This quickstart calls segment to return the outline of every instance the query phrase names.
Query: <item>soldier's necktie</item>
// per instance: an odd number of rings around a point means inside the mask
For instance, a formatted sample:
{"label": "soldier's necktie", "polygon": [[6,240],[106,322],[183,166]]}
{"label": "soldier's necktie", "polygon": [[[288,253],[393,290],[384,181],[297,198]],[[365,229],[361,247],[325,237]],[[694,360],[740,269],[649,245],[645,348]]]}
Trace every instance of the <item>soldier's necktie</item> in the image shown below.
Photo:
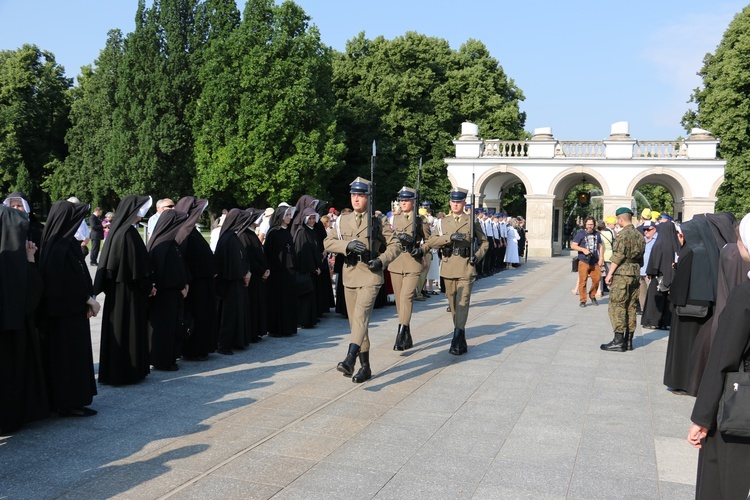
{"label": "soldier's necktie", "polygon": [[359,229],[361,226],[363,214],[359,213],[357,213],[356,216],[356,220],[357,228]]}
{"label": "soldier's necktie", "polygon": [[460,216],[454,216],[454,217],[456,224],[458,224],[460,220]]}
{"label": "soldier's necktie", "polygon": [[406,221],[408,222],[409,220],[409,214],[405,214]]}

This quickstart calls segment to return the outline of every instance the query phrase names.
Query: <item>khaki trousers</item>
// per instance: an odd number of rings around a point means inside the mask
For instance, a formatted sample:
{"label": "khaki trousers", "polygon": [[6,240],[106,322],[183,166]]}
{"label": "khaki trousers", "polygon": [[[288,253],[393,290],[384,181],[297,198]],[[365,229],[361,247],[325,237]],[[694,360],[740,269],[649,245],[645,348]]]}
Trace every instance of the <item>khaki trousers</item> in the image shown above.
{"label": "khaki trousers", "polygon": [[391,283],[394,291],[396,308],[398,314],[399,324],[404,325],[409,325],[412,314],[414,294],[419,278],[419,273],[403,273],[405,274],[391,272]]}
{"label": "khaki trousers", "polygon": [[370,347],[368,331],[369,322],[374,305],[377,296],[381,285],[371,285],[354,288],[350,288],[345,285],[345,297],[347,312],[351,331],[350,342],[359,345],[361,352],[368,352]]}
{"label": "khaki trousers", "polygon": [[475,278],[444,278],[446,293],[449,303],[454,324],[454,328],[465,330],[469,310],[471,293]]}

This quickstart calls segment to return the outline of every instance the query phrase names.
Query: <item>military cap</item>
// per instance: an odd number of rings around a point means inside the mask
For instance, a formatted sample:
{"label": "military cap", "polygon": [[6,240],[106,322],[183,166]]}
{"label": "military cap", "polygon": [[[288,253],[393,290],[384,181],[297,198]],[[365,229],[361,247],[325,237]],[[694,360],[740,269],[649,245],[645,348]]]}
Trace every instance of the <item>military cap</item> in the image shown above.
{"label": "military cap", "polygon": [[416,190],[407,186],[403,186],[398,193],[398,201],[405,200],[414,200],[416,197]]}
{"label": "military cap", "polygon": [[357,177],[351,184],[350,194],[370,194],[370,189],[371,183],[369,180],[361,178],[362,177]]}
{"label": "military cap", "polygon": [[460,187],[455,187],[450,193],[450,201],[462,201],[466,200],[468,194],[468,190]]}
{"label": "military cap", "polygon": [[[626,207],[621,207],[616,210],[616,211],[615,215],[618,216],[626,213],[632,215],[630,216],[634,215],[633,211],[630,208]],[[649,212],[649,217],[650,215],[650,210]]]}
{"label": "military cap", "polygon": [[673,219],[670,215],[666,214],[661,214],[660,216],[660,220],[671,221],[673,221]]}

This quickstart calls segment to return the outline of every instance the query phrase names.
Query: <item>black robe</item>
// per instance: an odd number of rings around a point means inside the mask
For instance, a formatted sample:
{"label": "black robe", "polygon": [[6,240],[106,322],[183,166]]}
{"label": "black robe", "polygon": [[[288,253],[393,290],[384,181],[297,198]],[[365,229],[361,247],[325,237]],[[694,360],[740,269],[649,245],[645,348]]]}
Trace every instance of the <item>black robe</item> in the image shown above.
{"label": "black robe", "polygon": [[652,277],[648,290],[641,321],[642,326],[647,327],[652,326],[667,330],[671,324],[671,311],[669,299],[669,292],[662,292],[658,290],[658,280],[661,279],[664,286],[669,287],[672,281],[674,271],[672,265],[676,254],[679,250],[679,244],[676,236],[675,225],[671,222],[664,222],[658,226],[658,235],[651,252],[646,270],[646,274]]}
{"label": "black robe", "polygon": [[0,205],[0,284],[5,293],[0,294],[0,429],[5,433],[14,432],[25,422],[48,416],[50,411],[42,366],[41,349],[34,316],[42,291],[42,280],[34,264],[27,261],[25,247],[29,225],[28,218],[19,211]]}
{"label": "black robe", "polygon": [[246,344],[258,342],[267,332],[267,308],[266,285],[263,275],[268,269],[268,263],[261,243],[258,237],[252,229],[248,228],[239,235],[251,274],[250,282],[246,290],[248,315],[247,327],[245,340]]}
{"label": "black robe", "polygon": [[271,225],[264,242],[264,250],[269,266],[270,274],[267,280],[268,302],[268,331],[270,336],[288,336],[296,334],[297,328],[296,314],[297,304],[296,281],[294,255],[294,243],[290,230],[281,226],[286,208],[282,207],[276,210],[271,220]]}
{"label": "black robe", "polygon": [[326,230],[322,223],[318,221],[313,228],[315,232],[318,245],[318,254],[320,257],[320,265],[321,273],[317,275],[316,282],[317,313],[319,317],[329,312],[331,308],[335,307],[335,303],[330,270],[327,257],[324,247],[323,242],[327,236]]}
{"label": "black robe", "polygon": [[[691,284],[691,272],[693,257],[693,252],[688,245],[683,245],[679,253],[679,258],[675,266],[675,272],[671,283],[670,294],[672,313],[672,319],[666,354],[663,382],[668,388],[685,391],[692,396],[696,396],[698,386],[690,383],[694,378],[692,356],[695,341],[702,326],[711,320],[712,314],[710,303],[693,300],[689,299],[689,291]],[[683,306],[688,304],[709,306],[709,313],[703,318],[676,315],[674,306]]]}
{"label": "black robe", "polygon": [[149,253],[157,294],[150,298],[149,317],[150,326],[149,335],[149,344],[150,362],[156,369],[174,369],[176,359],[181,355],[183,338],[186,333],[184,326],[184,311],[182,291],[191,279],[175,238],[178,231],[187,218],[187,213],[175,210],[167,210],[162,213],[157,222],[148,245]]}
{"label": "black robe", "polygon": [[188,219],[178,233],[176,239],[191,278],[189,292],[184,301],[184,316],[187,322],[192,325],[188,336],[183,339],[182,348],[183,357],[189,359],[203,358],[216,351],[217,345],[216,297],[215,284],[216,267],[214,254],[209,244],[195,225],[198,219],[207,205],[207,201],[191,196],[185,196],[177,202],[175,209],[189,214]]}
{"label": "black robe", "polygon": [[153,286],[153,279],[148,252],[141,236],[133,225],[139,209],[148,201],[148,197],[126,195],[119,204],[99,260],[94,289],[95,294],[102,292],[106,294],[103,309],[98,379],[100,383],[116,385],[137,383],[145,378],[149,373],[148,316],[148,298]]}
{"label": "black robe", "polygon": [[726,436],[716,431],[716,419],[724,382],[724,373],[738,370],[740,360],[747,356],[747,349],[750,338],[750,282],[746,281],[732,290],[719,320],[719,334],[714,340],[692,413],[691,421],[710,430],[699,452],[696,494],[696,499],[746,499],[750,487],[750,438],[741,438]]}
{"label": "black robe", "polygon": [[346,318],[348,317],[345,298],[345,289],[343,279],[343,268],[345,257],[345,255],[336,253],[334,259],[334,271],[338,276],[336,284],[335,305],[335,312]]}
{"label": "black robe", "polygon": [[248,272],[247,262],[244,257],[243,246],[236,231],[241,230],[250,215],[239,209],[232,209],[227,215],[221,231],[215,254],[217,270],[216,284],[218,331],[218,346],[220,350],[236,348],[244,349],[247,326],[247,302],[244,278]]}
{"label": "black robe", "polygon": [[73,236],[88,210],[88,205],[60,201],[54,204],[49,213],[43,236],[39,269],[45,286],[39,308],[39,327],[43,339],[44,361],[51,408],[62,411],[80,409],[91,404],[97,393],[87,301],[92,294],[93,287],[80,244]]}
{"label": "black robe", "polygon": [[316,288],[315,283],[317,283],[317,275],[316,271],[320,270],[321,262],[320,255],[318,252],[318,244],[314,229],[304,224],[302,229],[298,231],[294,239],[295,249],[295,260],[297,272],[310,281],[312,285],[309,293],[302,293],[298,287],[297,296],[297,305],[296,309],[297,319],[297,324],[305,328],[312,328],[318,321],[318,308]]}

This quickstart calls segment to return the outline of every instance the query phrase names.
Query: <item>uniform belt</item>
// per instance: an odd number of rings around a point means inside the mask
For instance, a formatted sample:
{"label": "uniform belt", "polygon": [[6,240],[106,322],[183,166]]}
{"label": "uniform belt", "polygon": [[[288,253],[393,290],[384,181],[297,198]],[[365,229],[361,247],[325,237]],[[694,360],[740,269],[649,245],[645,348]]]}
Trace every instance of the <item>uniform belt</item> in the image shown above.
{"label": "uniform belt", "polygon": [[468,247],[463,247],[463,248],[447,246],[442,248],[442,256],[447,258],[455,255],[469,258],[471,249]]}
{"label": "uniform belt", "polygon": [[640,259],[633,259],[627,258],[623,260],[623,263],[629,263],[636,264],[640,264]]}
{"label": "uniform belt", "polygon": [[405,253],[409,253],[415,248],[414,245],[415,244],[405,244],[407,245],[401,244],[401,251]]}
{"label": "uniform belt", "polygon": [[362,254],[347,254],[345,259],[347,263],[351,265],[355,265],[359,262],[369,262],[371,259],[371,252],[365,252]]}

